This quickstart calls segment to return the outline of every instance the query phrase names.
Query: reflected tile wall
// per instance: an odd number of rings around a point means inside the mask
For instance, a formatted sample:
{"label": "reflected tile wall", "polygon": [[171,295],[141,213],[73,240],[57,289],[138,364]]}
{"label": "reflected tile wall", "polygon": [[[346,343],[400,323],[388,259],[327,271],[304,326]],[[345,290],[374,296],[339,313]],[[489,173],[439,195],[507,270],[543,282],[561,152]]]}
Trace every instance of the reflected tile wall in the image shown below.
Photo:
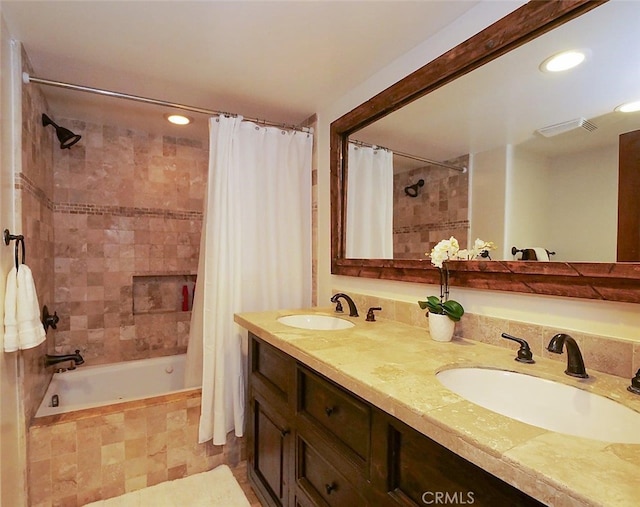
{"label": "reflected tile wall", "polygon": [[[81,349],[88,365],[184,353],[188,340],[190,312],[172,311],[150,315],[133,315],[133,276],[176,277],[196,274],[197,268],[209,148],[199,141],[154,135],[143,132],[67,119],[62,121],[73,131],[82,135],[82,141],[69,150],[54,150],[55,307],[61,319],[56,334],[55,348],[58,353]],[[163,298],[161,294],[149,296]]]}
{"label": "reflected tile wall", "polygon": [[[433,165],[428,165],[421,168],[395,174],[394,179],[394,212],[393,223],[394,259],[422,259],[440,240],[455,236],[462,248],[466,247],[468,239],[469,222],[468,217],[469,206],[468,201],[468,172],[463,173]],[[406,186],[416,184],[420,179],[424,179],[424,186],[420,187],[416,197],[407,196],[404,190]],[[468,166],[468,155],[447,162],[457,166]]]}

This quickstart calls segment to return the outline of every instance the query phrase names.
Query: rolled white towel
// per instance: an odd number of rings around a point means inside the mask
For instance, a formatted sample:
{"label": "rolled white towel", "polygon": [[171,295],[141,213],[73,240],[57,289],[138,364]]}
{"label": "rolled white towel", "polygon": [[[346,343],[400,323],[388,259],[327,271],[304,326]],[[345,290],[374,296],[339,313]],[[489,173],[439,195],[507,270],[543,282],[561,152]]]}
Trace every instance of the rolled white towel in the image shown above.
{"label": "rolled white towel", "polygon": [[536,257],[538,261],[544,261],[548,262],[550,259],[548,253],[546,249],[541,247],[534,247],[533,249],[535,253]]}
{"label": "rolled white towel", "polygon": [[17,312],[19,349],[27,349],[35,347],[43,342],[46,338],[45,331],[40,319],[40,309],[32,273],[30,269],[27,265],[21,264],[17,272]]}
{"label": "rolled white towel", "polygon": [[14,266],[9,272],[7,277],[5,293],[5,303],[4,324],[5,328],[4,339],[4,352],[13,352],[17,351],[19,347],[18,334],[17,305],[17,274],[16,269]]}

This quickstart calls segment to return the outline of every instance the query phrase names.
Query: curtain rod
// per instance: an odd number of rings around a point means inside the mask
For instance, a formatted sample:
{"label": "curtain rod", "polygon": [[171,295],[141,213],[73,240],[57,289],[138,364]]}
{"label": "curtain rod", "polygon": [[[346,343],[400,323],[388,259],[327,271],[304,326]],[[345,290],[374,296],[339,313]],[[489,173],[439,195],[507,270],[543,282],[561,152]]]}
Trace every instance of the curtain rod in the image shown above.
{"label": "curtain rod", "polygon": [[392,152],[393,154],[401,157],[410,159],[429,164],[439,166],[464,173],[467,172],[467,167],[461,167],[437,161],[393,150],[382,146],[376,145],[371,144],[360,141],[354,140],[349,140],[349,142],[360,146],[375,148],[385,149]]}
{"label": "curtain rod", "polygon": [[[32,76],[25,72],[23,74],[23,81],[25,84],[32,83],[95,94],[161,106],[169,107],[195,113],[212,115],[240,116],[236,114],[213,110],[155,99],[85,86],[40,78]],[[313,133],[312,127],[301,127],[254,118],[249,118],[243,117],[244,120],[270,126],[305,132],[306,133]]]}

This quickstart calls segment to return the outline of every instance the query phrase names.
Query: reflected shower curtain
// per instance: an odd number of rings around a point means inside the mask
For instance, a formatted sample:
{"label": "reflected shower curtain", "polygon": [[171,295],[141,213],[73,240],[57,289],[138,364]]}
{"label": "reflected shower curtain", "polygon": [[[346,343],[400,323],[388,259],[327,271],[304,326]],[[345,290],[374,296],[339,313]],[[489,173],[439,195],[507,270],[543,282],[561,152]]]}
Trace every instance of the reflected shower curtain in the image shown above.
{"label": "reflected shower curtain", "polygon": [[359,258],[388,259],[393,258],[393,153],[387,149],[357,146],[350,142],[348,157],[348,181],[346,223],[346,258]]}
{"label": "reflected shower curtain", "polygon": [[217,445],[225,444],[227,433],[234,430],[237,436],[242,436],[244,421],[244,353],[247,335],[233,320],[233,313],[303,307],[311,305],[311,170],[312,134],[264,127],[237,118],[221,116],[210,119],[210,157],[198,270],[187,356],[186,380],[188,386],[202,385],[202,400],[199,433],[199,443],[211,440]]}

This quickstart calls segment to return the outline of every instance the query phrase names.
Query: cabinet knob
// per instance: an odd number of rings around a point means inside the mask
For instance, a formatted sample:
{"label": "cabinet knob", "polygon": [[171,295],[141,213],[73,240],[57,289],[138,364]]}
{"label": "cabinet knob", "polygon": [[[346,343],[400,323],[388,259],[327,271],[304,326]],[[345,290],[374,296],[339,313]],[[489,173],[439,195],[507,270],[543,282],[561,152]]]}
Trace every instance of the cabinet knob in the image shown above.
{"label": "cabinet knob", "polygon": [[334,413],[334,407],[325,407],[325,412],[328,418],[329,417]]}
{"label": "cabinet knob", "polygon": [[281,437],[283,437],[283,438],[290,434],[290,429],[282,429],[280,433],[281,433]]}
{"label": "cabinet knob", "polygon": [[337,490],[337,485],[333,482],[329,484],[325,484],[325,489],[327,494],[330,495],[332,492]]}

